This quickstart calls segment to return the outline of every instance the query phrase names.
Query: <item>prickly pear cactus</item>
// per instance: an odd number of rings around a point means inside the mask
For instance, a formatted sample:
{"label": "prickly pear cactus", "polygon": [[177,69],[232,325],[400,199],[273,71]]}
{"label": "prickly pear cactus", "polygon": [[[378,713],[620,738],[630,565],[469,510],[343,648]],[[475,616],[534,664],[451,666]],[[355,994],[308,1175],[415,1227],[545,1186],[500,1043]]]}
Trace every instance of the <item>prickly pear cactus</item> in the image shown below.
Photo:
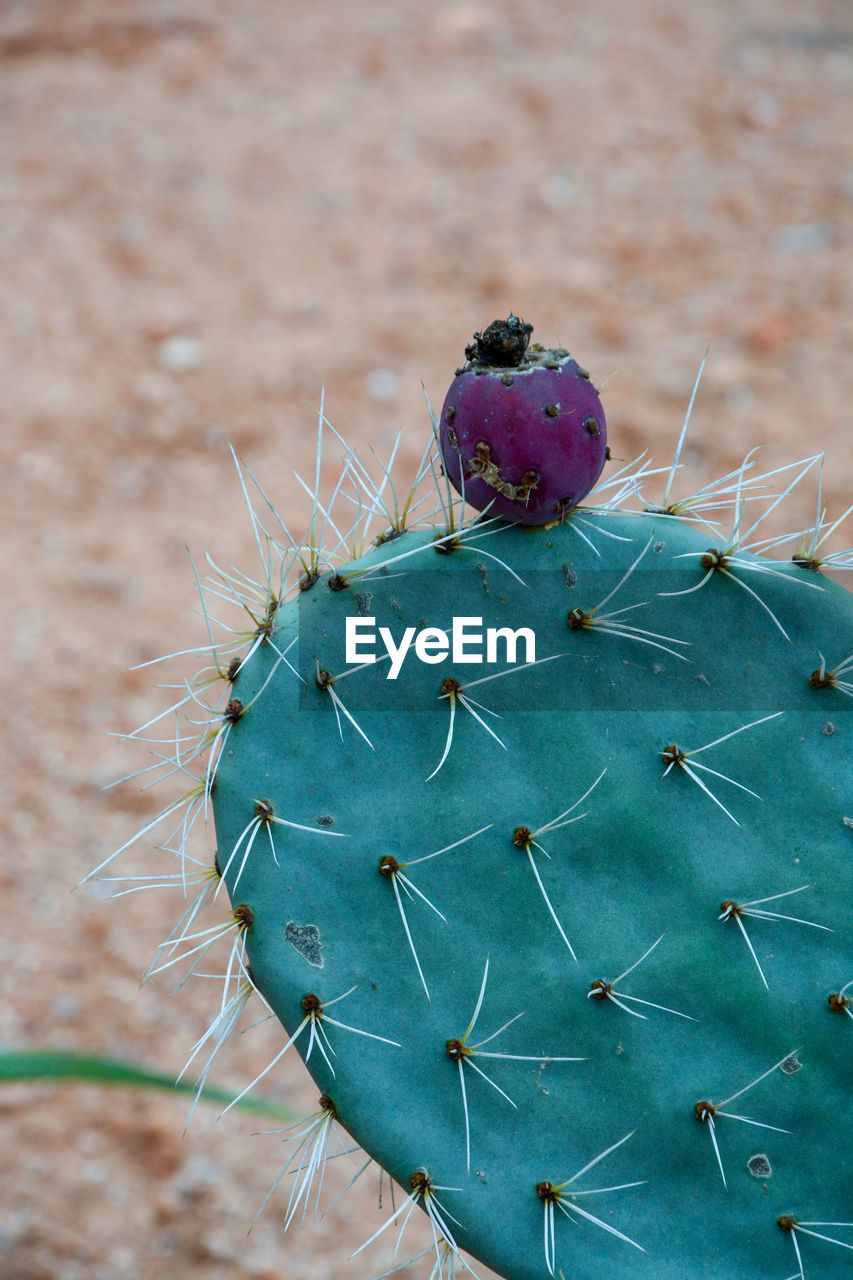
{"label": "prickly pear cactus", "polygon": [[[420,469],[439,504],[428,519],[349,452],[337,498],[350,486],[365,514],[342,553],[333,519],[319,500],[306,543],[253,513],[263,571],[255,580],[227,571],[210,591],[230,596],[251,618],[244,644],[224,641],[184,701],[196,719],[199,701],[213,709],[201,739],[177,750],[182,769],[199,760],[199,784],[162,817],[177,823],[182,875],[200,887],[152,968],[195,967],[218,938],[231,947],[223,1006],[205,1041],[214,1054],[258,992],[282,1022],[282,1051],[303,1056],[322,1096],[294,1159],[286,1223],[303,1210],[337,1124],[405,1190],[376,1233],[402,1231],[416,1208],[429,1214],[434,1234],[433,1276],[455,1275],[464,1250],[510,1280],[618,1276],[628,1280],[783,1280],[804,1274],[834,1280],[853,1275],[853,1164],[848,1137],[853,1047],[853,598],[824,571],[853,566],[853,552],[817,555],[830,527],[821,508],[810,537],[762,544],[764,518],[819,466],[815,458],[757,477],[751,462],[690,499],[672,500],[678,468],[661,477],[643,462],[614,474],[586,504],[534,529],[484,515],[467,521],[430,457]],[[216,864],[193,872],[185,835],[209,803],[216,821]],[[222,928],[204,933],[197,913],[215,897]]]}

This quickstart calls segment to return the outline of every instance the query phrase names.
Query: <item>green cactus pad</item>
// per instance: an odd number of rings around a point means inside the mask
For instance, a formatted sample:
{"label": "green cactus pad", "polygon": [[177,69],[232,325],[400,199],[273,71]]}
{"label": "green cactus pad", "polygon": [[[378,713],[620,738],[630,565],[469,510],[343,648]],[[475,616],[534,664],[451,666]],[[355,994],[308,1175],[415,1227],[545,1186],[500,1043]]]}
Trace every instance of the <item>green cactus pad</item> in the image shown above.
{"label": "green cactus pad", "polygon": [[[853,1218],[853,1161],[837,1132],[849,1110],[853,1020],[827,1001],[853,979],[850,903],[853,898],[853,704],[844,689],[809,684],[822,658],[853,651],[851,595],[812,571],[741,553],[725,573],[703,568],[709,534],[665,515],[587,513],[583,527],[474,526],[442,555],[430,530],[407,533],[346,566],[330,591],[328,573],[277,612],[271,633],[240,669],[232,688],[244,707],[222,750],[213,793],[219,860],[232,901],[252,908],[245,939],[251,977],[295,1042],[342,1125],[408,1192],[412,1173],[425,1169],[452,1241],[512,1280],[541,1280],[552,1267],[576,1278],[782,1280],[797,1266],[794,1247],[777,1220],[836,1221]],[[451,629],[456,616],[535,633],[536,663],[427,664],[410,653],[392,681],[387,660],[346,668],[346,618],[373,618],[398,640],[406,627]],[[796,1233],[815,1276],[848,1276],[851,1252]],[[260,832],[244,860],[252,816]]]}
{"label": "green cactus pad", "polygon": [[[198,737],[179,740],[163,775],[204,766],[196,785],[162,813],[184,865],[175,879],[192,899],[151,970],[187,963],[191,973],[218,940],[230,946],[222,1009],[196,1051],[212,1050],[199,1081],[257,991],[283,1024],[281,1053],[302,1054],[322,1096],[309,1128],[319,1144],[300,1157],[284,1221],[291,1225],[334,1120],[405,1190],[392,1217],[377,1229],[398,1232],[415,1207],[431,1216],[437,1277],[452,1276],[463,1249],[508,1279],[785,1280],[796,1274],[839,1280],[853,1273],[853,1159],[847,1139],[853,1052],[853,597],[820,569],[853,564],[850,551],[818,560],[825,524],[787,563],[743,548],[765,516],[740,529],[766,489],[743,469],[689,502],[630,512],[621,501],[644,487],[642,466],[602,505],[575,509],[555,526],[521,527],[485,517],[462,525],[441,481],[437,516],[405,527],[416,507],[394,503],[379,537],[365,534],[388,492],[349,454],[343,476],[369,498],[348,552],[323,550],[335,526],[318,501],[307,543],[298,546],[251,515],[264,568],[260,583],[229,569],[214,585],[251,617],[246,636],[227,639],[177,704],[197,720],[200,703],[211,711]],[[211,805],[218,848],[213,866],[188,859],[187,835]],[[711,524],[727,501],[735,519],[729,535]],[[213,900],[222,928],[205,933],[200,916]]]}

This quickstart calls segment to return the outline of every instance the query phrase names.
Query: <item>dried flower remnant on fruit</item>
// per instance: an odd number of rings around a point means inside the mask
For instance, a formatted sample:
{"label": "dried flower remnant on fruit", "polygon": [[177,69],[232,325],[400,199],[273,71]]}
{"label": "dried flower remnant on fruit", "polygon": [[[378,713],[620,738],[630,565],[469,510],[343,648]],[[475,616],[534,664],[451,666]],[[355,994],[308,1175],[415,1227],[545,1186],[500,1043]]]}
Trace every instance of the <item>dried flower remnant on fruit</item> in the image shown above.
{"label": "dried flower remnant on fruit", "polygon": [[500,320],[493,321],[482,333],[475,332],[474,341],[465,348],[466,359],[473,365],[490,365],[504,368],[518,366],[526,354],[533,327],[511,314],[506,321]]}

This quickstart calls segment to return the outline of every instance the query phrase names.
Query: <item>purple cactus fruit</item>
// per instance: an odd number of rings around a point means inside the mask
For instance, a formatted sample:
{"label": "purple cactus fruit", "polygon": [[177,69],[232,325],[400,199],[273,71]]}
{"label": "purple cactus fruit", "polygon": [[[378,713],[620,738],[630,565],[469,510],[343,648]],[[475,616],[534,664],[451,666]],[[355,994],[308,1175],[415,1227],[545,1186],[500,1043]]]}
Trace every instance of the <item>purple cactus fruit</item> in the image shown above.
{"label": "purple cactus fruit", "polygon": [[555,521],[583,500],[594,486],[607,458],[605,415],[588,373],[562,348],[548,349],[529,341],[532,327],[511,314],[506,321],[496,320],[465,349],[466,364],[457,371],[443,404],[440,421],[440,445],[445,472],[454,486],[475,509],[518,523],[540,525]]}

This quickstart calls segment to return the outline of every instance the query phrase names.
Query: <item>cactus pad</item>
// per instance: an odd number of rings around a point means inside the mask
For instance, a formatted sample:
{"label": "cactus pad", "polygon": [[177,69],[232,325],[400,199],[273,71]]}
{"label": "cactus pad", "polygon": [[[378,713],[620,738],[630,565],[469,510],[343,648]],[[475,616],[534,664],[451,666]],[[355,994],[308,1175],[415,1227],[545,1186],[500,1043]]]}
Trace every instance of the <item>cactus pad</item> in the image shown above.
{"label": "cactus pad", "polygon": [[[228,574],[229,590],[253,619],[244,648],[218,651],[211,685],[222,693],[195,753],[207,769],[185,809],[214,808],[217,860],[201,891],[206,903],[222,882],[231,902],[221,929],[230,949],[228,1019],[257,991],[283,1024],[282,1052],[301,1053],[321,1092],[317,1135],[335,1121],[404,1189],[394,1214],[377,1225],[396,1234],[415,1208],[428,1212],[436,1241],[433,1276],[453,1275],[464,1250],[509,1279],[784,1280],[794,1274],[840,1280],[853,1274],[853,1159],[846,1137],[853,1059],[853,597],[801,552],[798,564],[755,553],[745,545],[773,501],[746,469],[702,501],[629,511],[626,497],[646,483],[638,471],[600,491],[601,501],[534,528],[487,518],[465,523],[443,489],[435,518],[408,528],[395,503],[379,536],[330,563],[320,551],[319,510],[308,543],[296,547],[254,518],[265,571],[257,583]],[[183,922],[159,957],[199,955]],[[804,478],[816,459],[774,476],[777,495]],[[301,1165],[286,1219],[308,1194]],[[346,467],[367,488],[366,474],[351,456]]]}

